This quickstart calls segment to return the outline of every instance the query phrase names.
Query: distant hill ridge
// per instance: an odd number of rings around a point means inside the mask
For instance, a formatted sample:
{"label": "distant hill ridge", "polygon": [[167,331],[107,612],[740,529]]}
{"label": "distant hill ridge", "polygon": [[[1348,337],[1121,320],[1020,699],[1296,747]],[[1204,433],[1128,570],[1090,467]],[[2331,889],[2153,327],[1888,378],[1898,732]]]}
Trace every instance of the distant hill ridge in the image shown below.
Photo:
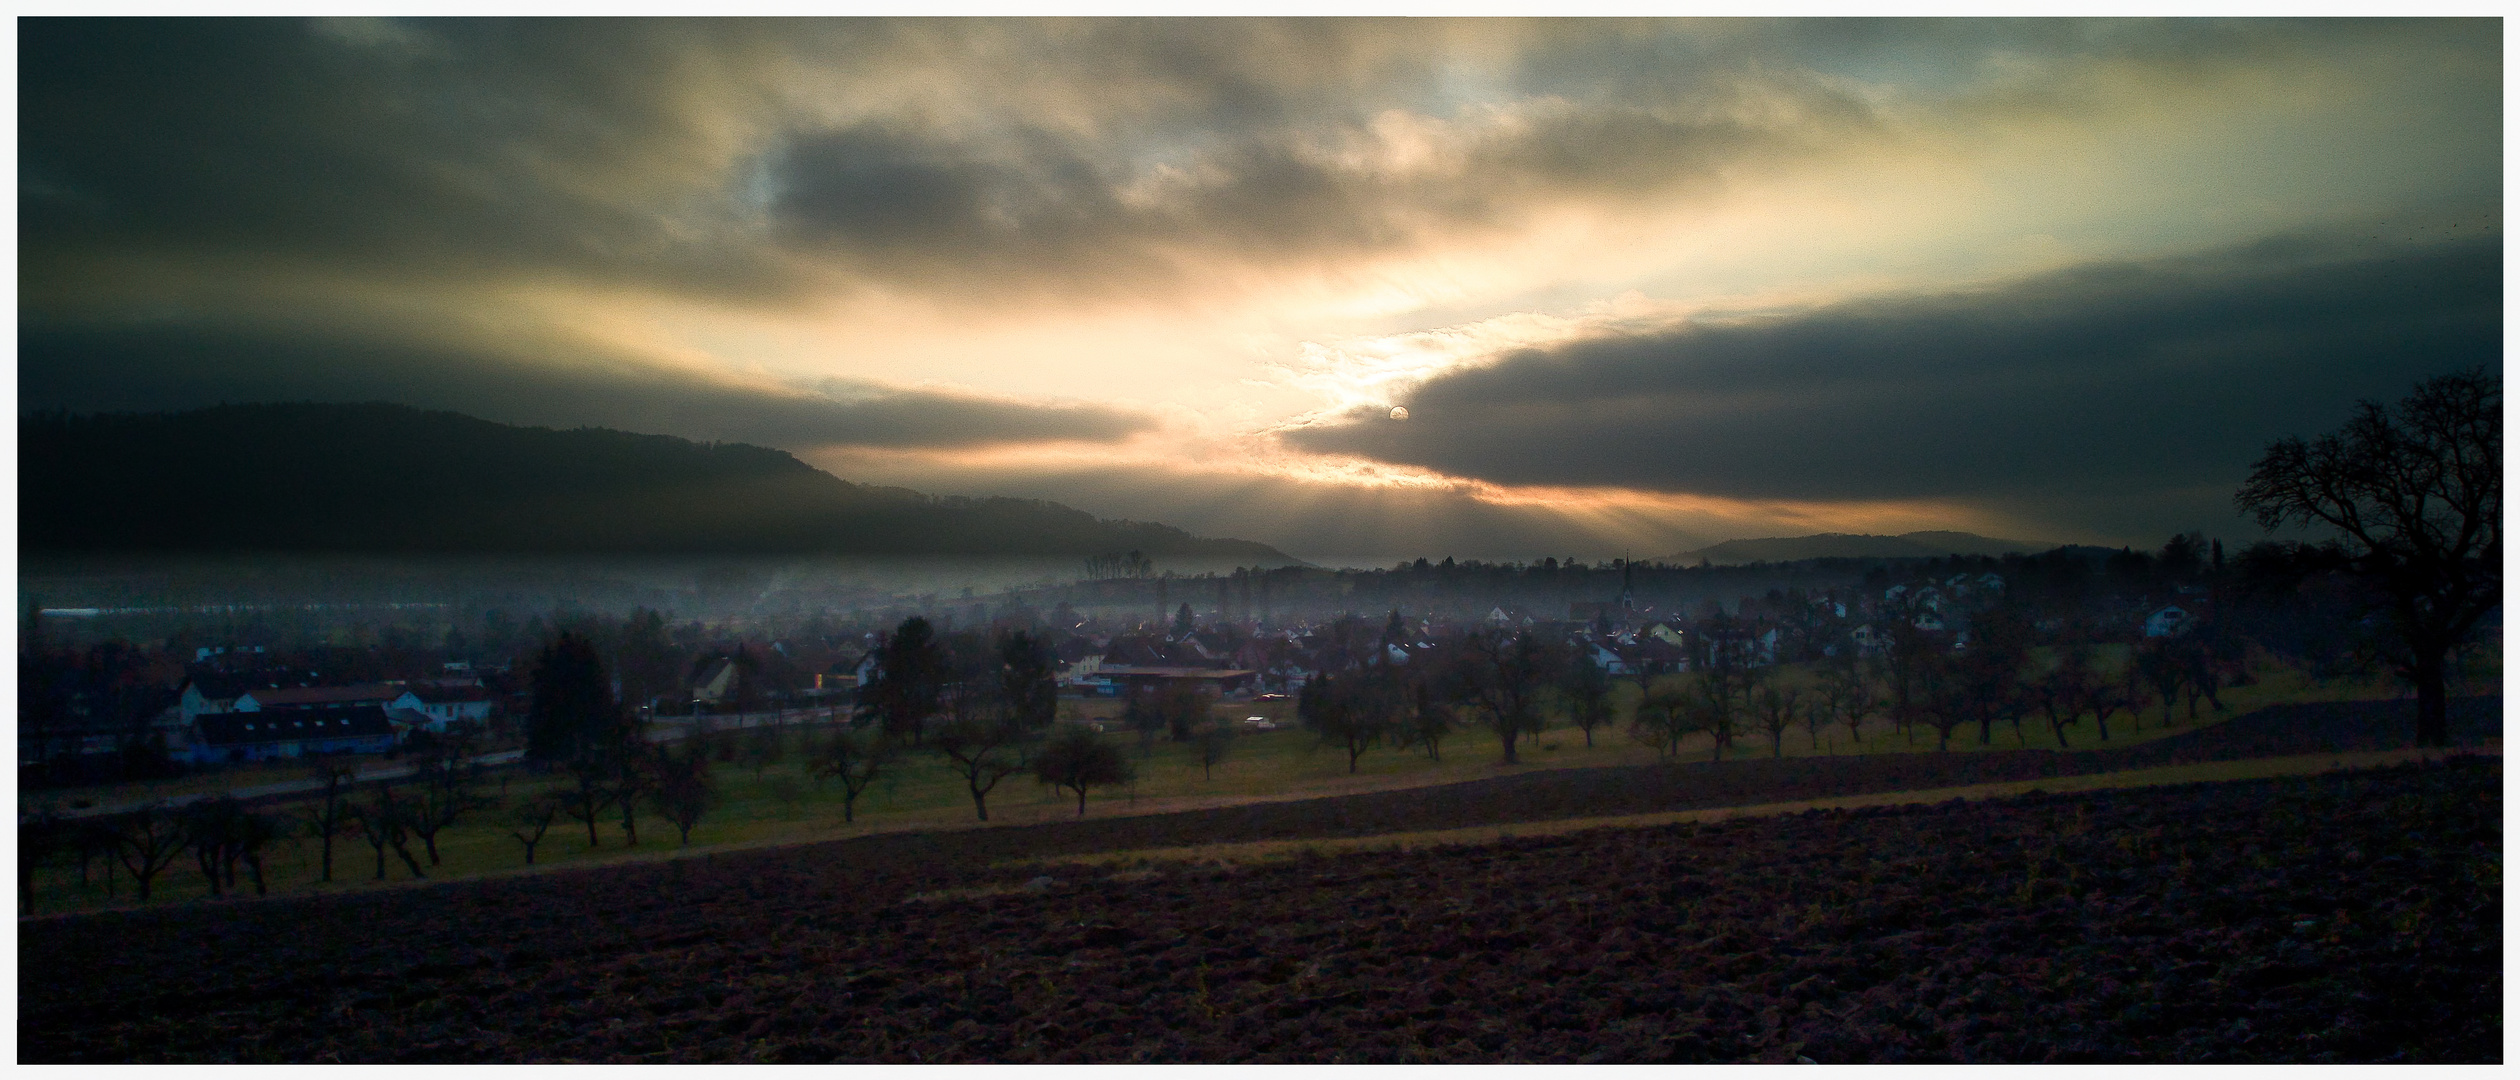
{"label": "distant hill ridge", "polygon": [[1826,533],[1807,536],[1730,540],[1704,548],[1664,557],[1663,562],[1694,565],[1702,560],[1717,565],[1736,565],[1762,561],[1781,562],[1818,558],[1926,558],[1952,555],[1993,556],[2016,552],[2028,553],[2049,550],[2057,545],[1991,538],[1955,531],[1921,531],[1893,536],[1885,535]]}
{"label": "distant hill ridge", "polygon": [[1293,563],[1270,546],[1246,540],[1202,538],[1163,524],[1101,519],[1060,503],[1026,499],[943,497],[842,481],[776,449],[591,428],[571,430],[513,426],[453,413],[373,403],[228,405],[170,414],[27,414],[20,420],[20,545],[27,552],[351,552],[1086,555],[1138,550],[1150,555]]}

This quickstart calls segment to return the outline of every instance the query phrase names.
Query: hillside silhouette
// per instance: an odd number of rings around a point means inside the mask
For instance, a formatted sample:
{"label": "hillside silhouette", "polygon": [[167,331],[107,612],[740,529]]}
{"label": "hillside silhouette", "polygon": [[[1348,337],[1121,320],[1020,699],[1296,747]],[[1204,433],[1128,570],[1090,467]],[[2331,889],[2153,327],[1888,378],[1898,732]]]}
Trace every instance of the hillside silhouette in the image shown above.
{"label": "hillside silhouette", "polygon": [[1292,562],[1270,546],[1246,540],[1202,538],[1163,524],[1104,519],[1052,501],[941,496],[842,481],[782,451],[739,443],[706,443],[597,428],[565,430],[507,425],[450,412],[374,403],[229,405],[172,414],[30,414],[20,418],[20,550],[28,552],[340,552],[1087,555],[1135,550],[1151,555]]}
{"label": "hillside silhouette", "polygon": [[1922,531],[1892,536],[1886,535],[1826,533],[1807,536],[1728,540],[1711,546],[1666,557],[1661,561],[1691,565],[1703,560],[1720,565],[1736,565],[1757,562],[1786,562],[1818,558],[1932,558],[1953,555],[1998,555],[2045,550],[2055,545],[1983,537],[1971,533],[1951,531]]}

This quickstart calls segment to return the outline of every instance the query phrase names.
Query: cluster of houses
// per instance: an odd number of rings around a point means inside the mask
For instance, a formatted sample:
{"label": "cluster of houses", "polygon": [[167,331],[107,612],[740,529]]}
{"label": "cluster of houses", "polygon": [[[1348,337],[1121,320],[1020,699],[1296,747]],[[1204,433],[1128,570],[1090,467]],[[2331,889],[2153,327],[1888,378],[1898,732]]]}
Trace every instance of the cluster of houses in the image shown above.
{"label": "cluster of houses", "polygon": [[[173,704],[149,724],[176,760],[207,764],[388,751],[416,732],[444,733],[453,725],[488,723],[502,695],[461,664],[450,664],[444,677],[351,685],[316,685],[312,676],[194,669]],[[1340,638],[1326,625],[1238,634],[1210,628],[1173,633],[1066,634],[1055,645],[1062,694],[1080,698],[1121,698],[1137,690],[1187,684],[1225,701],[1296,691],[1319,672],[1376,657],[1386,663],[1407,664],[1449,628],[1421,622]],[[1518,629],[1562,639],[1613,677],[1681,673],[1714,656],[1755,668],[1788,659],[1789,644],[1773,620],[1661,618],[1624,595],[1616,603],[1574,603],[1563,621],[1493,608],[1479,621],[1491,629]],[[759,667],[722,652],[700,659],[686,682],[691,712],[721,712],[745,701],[778,707],[840,705],[877,672],[877,641],[869,634],[860,644],[810,647],[771,641],[784,672],[777,690],[741,685]],[[1901,619],[1923,630],[1950,631],[1956,648],[1966,648],[1968,610],[2003,593],[2005,581],[1994,573],[1969,573],[1943,581],[1892,585],[1852,621],[1845,601],[1810,600],[1833,640],[1818,651],[1833,655],[1842,647],[1875,657],[1889,647],[1889,628]],[[2146,637],[2178,637],[2198,626],[2207,598],[2184,589],[2178,603],[2153,610],[2140,623]],[[129,731],[76,733],[67,747],[54,732],[33,755],[110,752]],[[21,732],[21,759],[28,760],[27,733]],[[214,660],[206,648],[196,662]]]}
{"label": "cluster of houses", "polygon": [[417,731],[443,734],[456,724],[486,724],[496,703],[494,693],[473,676],[337,686],[302,685],[286,686],[245,675],[213,674],[194,675],[186,681],[175,708],[181,744],[170,741],[170,754],[195,763],[231,763],[339,753],[382,753]]}

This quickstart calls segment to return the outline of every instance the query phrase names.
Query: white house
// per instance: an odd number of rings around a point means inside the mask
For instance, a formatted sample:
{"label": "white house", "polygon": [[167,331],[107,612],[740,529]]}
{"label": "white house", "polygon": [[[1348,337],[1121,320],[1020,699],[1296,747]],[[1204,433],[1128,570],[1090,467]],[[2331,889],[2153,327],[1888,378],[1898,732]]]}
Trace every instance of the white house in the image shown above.
{"label": "white house", "polygon": [[2146,618],[2144,625],[2146,638],[2178,637],[2187,633],[2194,625],[2194,617],[2186,610],[2177,606],[2168,606],[2154,612]]}
{"label": "white house", "polygon": [[405,692],[387,703],[389,714],[405,710],[427,717],[425,725],[432,732],[443,733],[451,722],[487,723],[494,697],[487,689],[477,686],[425,686]]}

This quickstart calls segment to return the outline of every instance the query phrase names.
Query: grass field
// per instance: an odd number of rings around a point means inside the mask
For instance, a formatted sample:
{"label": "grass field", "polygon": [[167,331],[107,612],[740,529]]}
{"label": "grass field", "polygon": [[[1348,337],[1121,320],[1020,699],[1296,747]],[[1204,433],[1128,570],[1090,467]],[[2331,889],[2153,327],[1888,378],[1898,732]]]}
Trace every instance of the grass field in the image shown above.
{"label": "grass field", "polygon": [[[1656,756],[1616,727],[1596,729],[1593,746],[1574,728],[1561,726],[1523,742],[1518,766],[1503,766],[1495,736],[1473,726],[1444,741],[1440,760],[1383,746],[1365,753],[1351,775],[1345,753],[1297,729],[1291,701],[1220,704],[1217,715],[1234,720],[1259,715],[1280,725],[1276,731],[1242,733],[1210,777],[1202,772],[1196,746],[1160,741],[1147,745],[1113,725],[1109,737],[1125,746],[1138,774],[1135,783],[1091,794],[1088,815],[1144,814],[1445,784],[1538,769],[1571,769],[1651,763]],[[816,780],[805,767],[803,746],[820,732],[787,731],[784,758],[759,770],[732,762],[714,767],[719,802],[690,835],[690,849],[719,850],[831,839],[873,832],[977,826],[976,813],[961,778],[934,754],[911,753],[860,798],[856,823],[843,824],[839,785]],[[439,835],[440,865],[426,869],[431,880],[523,871],[523,846],[508,833],[511,809],[556,782],[511,768],[495,774],[488,788],[498,803]],[[2138,723],[2113,719],[2111,747],[2137,744],[2273,703],[2393,697],[2396,689],[2380,681],[2316,684],[2289,669],[2274,669],[2253,685],[2223,691],[2226,714],[2205,710],[2190,724],[2183,702],[2166,728],[2157,705]],[[410,878],[389,850],[380,880],[375,851],[352,836],[334,840],[334,881],[319,883],[320,848],[312,839],[287,840],[266,856],[274,893],[355,890]],[[671,857],[685,850],[670,823],[642,808],[639,847],[626,847],[616,818],[602,822],[591,846],[583,822],[556,820],[536,851],[539,868]],[[130,903],[134,895],[127,878],[108,891],[101,861],[83,876],[77,865],[44,867],[36,875],[33,911],[45,913]],[[1932,751],[1932,731],[1899,733],[1875,719],[1857,740],[1842,727],[1823,729],[1818,748],[1800,725],[1785,735],[1783,757]],[[1023,825],[1073,818],[1075,800],[1020,773],[1003,780],[989,797],[990,825]],[[150,790],[170,799],[303,776],[283,765],[199,774],[168,787],[103,789],[74,793],[104,804]],[[1981,745],[1975,731],[1955,732],[1951,752],[2055,747],[2054,737],[2035,722]],[[209,895],[200,873],[186,857],[154,880],[152,903],[181,902]],[[1063,702],[1063,719],[1108,719],[1117,702]],[[1763,732],[1749,732],[1726,757],[1766,757],[1777,752]],[[1690,761],[1713,757],[1712,740],[1700,734],[1683,751]],[[2087,720],[2072,735],[2076,750],[2101,746]],[[1621,717],[1641,692],[1629,681],[1618,688]],[[1786,680],[1809,677],[1787,668]]]}

